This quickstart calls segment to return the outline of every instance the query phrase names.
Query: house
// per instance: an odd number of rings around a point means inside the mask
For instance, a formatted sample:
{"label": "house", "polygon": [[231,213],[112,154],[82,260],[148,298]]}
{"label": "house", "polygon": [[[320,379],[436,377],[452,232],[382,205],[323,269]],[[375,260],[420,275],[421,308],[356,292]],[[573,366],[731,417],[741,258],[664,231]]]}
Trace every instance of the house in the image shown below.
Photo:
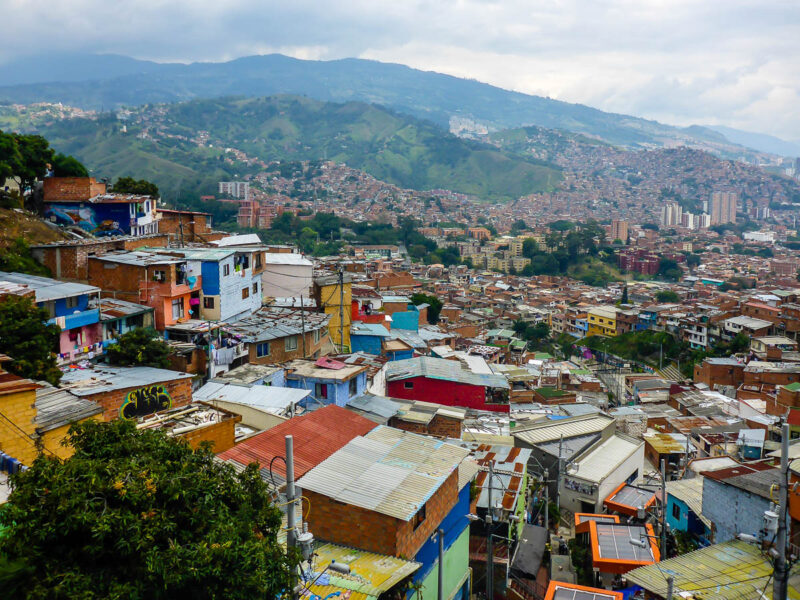
{"label": "house", "polygon": [[304,407],[311,408],[332,404],[342,407],[346,406],[348,402],[366,391],[368,366],[350,365],[340,361],[326,358],[321,358],[315,361],[298,359],[284,364],[287,387],[308,390],[312,393],[304,402]]}
{"label": "house", "polygon": [[591,336],[594,335],[613,337],[617,335],[617,309],[613,307],[600,306],[591,308],[587,310],[587,322],[588,326],[587,335]]}
{"label": "house", "polygon": [[479,374],[465,368],[457,361],[424,356],[410,359],[390,362],[385,369],[386,376],[387,394],[391,397],[429,401],[435,400],[440,404],[500,412],[509,412],[508,395],[510,387],[505,377],[492,374]]}
{"label": "house", "polygon": [[741,532],[758,537],[764,528],[764,512],[772,509],[771,487],[778,485],[780,480],[779,470],[763,463],[752,463],[703,473],[703,494],[702,503],[704,516],[711,522],[713,540],[718,543],[732,540]]}
{"label": "house", "polygon": [[313,283],[313,263],[301,254],[297,253],[281,253],[267,252],[263,254],[264,268],[261,274],[262,294],[265,298],[290,298],[310,297]]}
{"label": "house", "polygon": [[186,243],[207,243],[212,240],[219,239],[223,234],[212,232],[211,214],[206,212],[158,208],[159,233],[166,234],[173,242]]}
{"label": "house", "polygon": [[80,228],[96,237],[119,235],[143,236],[158,233],[158,218],[156,206],[157,199],[144,195],[107,193],[106,184],[90,177],[50,177],[43,180],[44,218],[59,225]]}
{"label": "house", "polygon": [[103,350],[99,309],[91,306],[90,302],[98,298],[100,291],[98,287],[76,283],[63,282],[49,278],[19,273],[10,273],[0,272],[0,285],[9,284],[14,287],[13,295],[30,296],[32,290],[35,304],[46,311],[50,317],[46,323],[57,325],[61,330],[57,351],[59,362],[67,363],[92,357]]}
{"label": "house", "polygon": [[350,335],[352,300],[351,292],[352,278],[348,273],[338,275],[326,275],[315,278],[313,282],[313,295],[317,307],[330,316],[328,325],[332,342],[340,352],[349,352],[351,347]]}
{"label": "house", "polygon": [[732,357],[726,358],[707,357],[700,363],[694,365],[694,375],[693,379],[695,383],[703,383],[713,390],[718,386],[732,386],[736,389],[743,382],[745,363]]}
{"label": "house", "polygon": [[666,482],[667,497],[666,514],[667,524],[670,530],[686,532],[705,540],[710,538],[712,523],[703,512],[703,477],[692,478]]}
{"label": "house", "polygon": [[98,298],[90,301],[89,307],[99,309],[100,322],[102,334],[101,338],[103,346],[107,347],[110,343],[115,343],[117,337],[138,328],[154,328],[155,322],[154,311],[152,307],[114,298]]}
{"label": "house", "polygon": [[315,411],[295,417],[250,437],[228,450],[217,455],[219,459],[232,465],[238,470],[254,462],[259,465],[264,479],[267,483],[281,486],[285,483],[286,473],[286,466],[282,460],[276,461],[272,459],[285,456],[285,437],[289,435],[293,437],[295,477],[300,479],[309,471],[327,459],[353,439],[366,434],[376,427],[375,423],[338,406],[330,405]]}
{"label": "house", "polygon": [[723,332],[723,336],[729,339],[734,337],[740,333],[744,333],[750,338],[754,337],[769,336],[774,325],[769,321],[746,316],[736,316],[722,321]]}
{"label": "house", "polygon": [[623,600],[623,593],[604,589],[595,588],[553,580],[551,580],[547,589],[544,600],[575,600],[584,598],[587,600]]}
{"label": "house", "polygon": [[310,357],[315,359],[333,351],[328,330],[329,314],[309,311],[302,308],[262,307],[253,314],[227,325],[227,332],[237,338],[246,345],[249,364],[277,364],[292,360]]}
{"label": "house", "polygon": [[37,382],[14,375],[5,370],[4,364],[10,361],[9,357],[0,354],[0,411],[4,416],[0,421],[0,450],[23,465],[30,466],[40,453],[67,459],[73,452],[72,447],[62,445],[71,424],[99,418],[102,408],[95,402],[77,397],[69,392],[42,382]]}
{"label": "house", "polygon": [[[621,575],[640,567],[659,562],[661,558],[654,530],[651,524],[637,525],[590,521],[589,526],[591,566],[595,573],[596,579],[608,585],[612,582],[614,575]],[[644,545],[644,547],[631,543],[631,539]]]}
{"label": "house", "polygon": [[200,299],[202,291],[202,279],[199,269],[191,270],[185,257],[138,251],[121,251],[88,257],[88,281],[102,290],[103,295],[153,307],[156,330],[163,331],[168,326],[189,318],[200,318]]}
{"label": "house", "polygon": [[384,342],[389,340],[393,337],[384,325],[358,322],[353,322],[350,329],[351,348],[352,352],[364,352],[369,354],[378,355],[383,354],[383,346]]}
{"label": "house", "polygon": [[295,416],[299,404],[309,395],[309,391],[276,386],[239,384],[227,381],[222,378],[215,378],[193,393],[193,401],[202,401],[238,415],[242,424],[256,431],[269,429]]}
{"label": "house", "polygon": [[212,451],[220,452],[233,447],[237,436],[238,424],[242,419],[240,415],[226,410],[215,403],[193,402],[188,405],[169,409],[150,416],[139,417],[137,427],[141,429],[160,430],[166,432],[168,436],[180,439],[188,443],[193,449],[197,449],[203,444],[210,444]]}
{"label": "house", "polygon": [[470,482],[476,473],[477,465],[468,460],[469,450],[439,440],[383,426],[378,426],[365,434],[354,438],[300,478],[296,484],[314,508],[307,516],[308,527],[318,538],[363,550],[412,560],[422,565],[413,578],[419,589],[409,595],[411,600],[437,600],[439,540],[432,537],[435,532],[442,530],[444,598],[468,599],[470,585],[469,544]]}
{"label": "house", "polygon": [[750,351],[760,360],[780,360],[784,352],[796,352],[798,349],[798,342],[785,336],[776,335],[774,336],[764,336],[751,338],[750,343]]}
{"label": "house", "polygon": [[384,424],[402,430],[438,437],[454,439],[461,439],[466,413],[465,409],[426,402],[383,397],[367,393],[351,400],[347,403],[347,408],[370,419],[379,424]]}
{"label": "house", "polygon": [[171,408],[188,404],[192,401],[192,375],[169,370],[143,366],[127,367],[119,367],[107,365],[94,365],[89,368],[72,370],[65,372],[60,382],[60,386],[80,398],[97,402],[103,409],[102,420],[109,421],[119,418],[133,419]]}

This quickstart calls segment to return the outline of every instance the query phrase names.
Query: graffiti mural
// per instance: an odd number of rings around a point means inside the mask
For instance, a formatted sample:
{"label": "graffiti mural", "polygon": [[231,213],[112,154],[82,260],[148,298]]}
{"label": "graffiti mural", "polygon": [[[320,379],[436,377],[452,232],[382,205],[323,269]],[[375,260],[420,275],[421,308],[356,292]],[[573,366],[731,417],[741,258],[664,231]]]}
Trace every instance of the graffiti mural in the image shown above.
{"label": "graffiti mural", "polygon": [[130,230],[129,224],[130,220],[128,205],[123,203],[102,205],[81,205],[77,203],[51,203],[46,206],[45,218],[59,225],[66,226],[76,226],[96,236],[123,235]]}
{"label": "graffiti mural", "polygon": [[120,416],[124,419],[133,419],[139,417],[148,415],[158,411],[165,410],[172,406],[172,399],[163,385],[153,385],[130,391],[127,395],[120,409]]}

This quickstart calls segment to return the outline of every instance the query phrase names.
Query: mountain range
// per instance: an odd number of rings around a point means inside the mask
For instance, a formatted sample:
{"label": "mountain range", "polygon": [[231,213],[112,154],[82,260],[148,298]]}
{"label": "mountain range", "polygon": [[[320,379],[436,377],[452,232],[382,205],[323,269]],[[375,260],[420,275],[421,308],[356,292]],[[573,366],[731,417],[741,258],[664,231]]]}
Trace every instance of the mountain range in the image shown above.
{"label": "mountain range", "polygon": [[36,57],[0,66],[0,101],[11,103],[57,102],[93,110],[109,110],[127,106],[231,96],[259,97],[280,94],[294,94],[328,102],[363,102],[380,105],[449,128],[452,118],[471,121],[492,131],[531,125],[579,133],[627,148],[648,148],[685,145],[710,151],[722,157],[758,159],[758,153],[800,154],[795,143],[733,130],[696,126],[680,128],[641,118],[606,112],[586,106],[506,90],[480,82],[411,68],[403,65],[358,59],[323,61],[300,60],[277,54],[246,57],[219,63],[157,63],[113,55],[72,54],[56,57]]}

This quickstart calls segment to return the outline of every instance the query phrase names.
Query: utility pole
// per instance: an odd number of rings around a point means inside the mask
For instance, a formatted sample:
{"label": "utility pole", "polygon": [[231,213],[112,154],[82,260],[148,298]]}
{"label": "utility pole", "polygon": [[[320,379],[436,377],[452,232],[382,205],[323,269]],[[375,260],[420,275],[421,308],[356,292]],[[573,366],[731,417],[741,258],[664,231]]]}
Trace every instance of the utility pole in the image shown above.
{"label": "utility pole", "polygon": [[673,589],[674,579],[672,575],[667,576],[667,593],[666,600],[673,600]]}
{"label": "utility pole", "polygon": [[666,459],[661,459],[661,511],[660,517],[661,523],[661,559],[665,561],[667,554],[667,545],[666,512]]}
{"label": "utility pole", "polygon": [[560,481],[562,476],[563,466],[562,461],[562,457],[563,435],[561,435],[559,440],[558,455],[558,466],[556,482],[556,489],[555,504],[560,507]]}
{"label": "utility pole", "polygon": [[549,535],[549,474],[548,470],[544,470],[544,478],[545,488],[544,492],[545,496],[544,515],[544,526],[546,530],[548,537]]}
{"label": "utility pole", "polygon": [[493,541],[492,536],[494,527],[492,509],[492,480],[494,475],[493,466],[493,462],[489,462],[488,489],[488,496],[486,521],[487,529],[487,563],[486,586],[486,600],[493,600]]}
{"label": "utility pole", "polygon": [[183,226],[182,219],[182,214],[179,214],[179,222],[180,242],[180,247],[183,248],[184,246]]}
{"label": "utility pole", "polygon": [[302,333],[302,342],[303,358],[306,358],[307,354],[306,345],[305,321],[304,310],[304,303],[303,296],[301,293],[300,297],[301,303],[300,311],[301,315]]}
{"label": "utility pole", "polygon": [[786,554],[787,536],[786,525],[788,506],[788,479],[789,461],[788,457],[789,449],[789,425],[785,422],[782,427],[781,455],[780,466],[779,515],[777,534],[777,555],[774,566],[773,600],[786,600],[788,592],[788,571],[786,561]]}
{"label": "utility pole", "polygon": [[339,308],[340,326],[340,352],[344,353],[344,299],[343,276],[343,269],[340,265],[338,272],[338,282],[340,294]]}
{"label": "utility pole", "polygon": [[437,530],[438,540],[439,563],[438,566],[438,600],[444,600],[444,575],[443,573],[444,569],[443,565],[444,557],[444,530],[440,528]]}
{"label": "utility pole", "polygon": [[295,503],[294,470],[293,447],[293,435],[285,435],[286,461],[286,485],[287,507],[287,547],[291,548],[296,545],[295,518]]}

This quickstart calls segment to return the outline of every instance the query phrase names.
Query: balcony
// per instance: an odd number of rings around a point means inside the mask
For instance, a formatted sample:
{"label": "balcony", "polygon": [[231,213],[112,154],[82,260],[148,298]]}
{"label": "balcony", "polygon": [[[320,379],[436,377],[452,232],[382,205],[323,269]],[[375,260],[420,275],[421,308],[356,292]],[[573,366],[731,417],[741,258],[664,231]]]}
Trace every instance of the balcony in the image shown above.
{"label": "balcony", "polygon": [[58,324],[57,321],[63,318],[63,323],[59,326],[65,331],[84,326],[95,324],[99,322],[99,309],[89,309],[61,317],[55,317],[47,321],[48,324]]}

